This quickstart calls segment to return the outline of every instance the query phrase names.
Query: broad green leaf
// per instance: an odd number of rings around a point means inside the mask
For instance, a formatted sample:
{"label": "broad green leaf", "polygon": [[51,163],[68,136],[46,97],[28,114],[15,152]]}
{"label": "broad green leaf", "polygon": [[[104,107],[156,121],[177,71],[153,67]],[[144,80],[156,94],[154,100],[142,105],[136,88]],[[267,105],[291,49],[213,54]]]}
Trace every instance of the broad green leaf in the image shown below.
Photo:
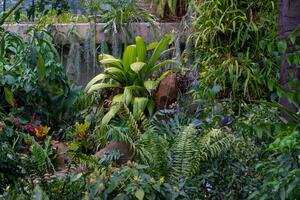
{"label": "broad green leaf", "polygon": [[136,62],[132,64],[131,63],[130,67],[135,73],[139,73],[142,68],[147,64],[143,62]]}
{"label": "broad green leaf", "polygon": [[100,54],[98,57],[99,62],[100,62],[105,59],[117,59],[111,55],[107,54]]}
{"label": "broad green leaf", "polygon": [[114,96],[112,102],[112,104],[119,103],[124,103],[124,98],[123,94],[118,94]]}
{"label": "broad green leaf", "polygon": [[144,41],[143,38],[142,38],[138,36],[137,38],[136,36],[136,46],[138,61],[141,62],[145,62],[147,54],[147,49]]}
{"label": "broad green leaf", "polygon": [[158,42],[156,42],[158,41],[154,42],[148,45],[147,47],[147,51],[153,50],[154,49],[158,46]]}
{"label": "broad green leaf", "polygon": [[160,57],[162,52],[168,48],[169,46],[169,44],[171,40],[171,35],[165,35],[158,44],[153,53],[151,58],[150,59],[148,64],[150,67],[155,65],[155,64]]}
{"label": "broad green leaf", "polygon": [[110,78],[110,76],[106,74],[100,74],[98,75],[91,80],[87,85],[85,89],[85,91],[88,91],[90,87],[99,81],[103,80],[107,78]]}
{"label": "broad green leaf", "polygon": [[277,45],[278,49],[278,51],[282,54],[286,52],[287,47],[287,43],[284,41],[279,41]]}
{"label": "broad green leaf", "polygon": [[129,87],[125,87],[123,95],[126,106],[127,105],[131,102],[133,95],[131,89]]}
{"label": "broad green leaf", "polygon": [[97,83],[99,84],[95,84],[90,87],[87,92],[88,93],[94,92],[94,91],[106,88],[115,88],[120,87],[116,84],[108,83]]}
{"label": "broad green leaf", "polygon": [[124,69],[123,68],[121,61],[118,59],[113,59],[109,58],[111,59],[104,59],[99,62],[102,64],[109,65],[110,67],[112,66],[120,69]]}
{"label": "broad green leaf", "polygon": [[136,47],[135,45],[131,45],[127,47],[124,52],[123,57],[123,64],[125,71],[128,71],[130,67],[131,64],[137,61],[137,52]]}
{"label": "broad green leaf", "polygon": [[134,97],[133,106],[133,115],[136,117],[140,116],[140,114],[144,112],[144,111],[147,106],[149,99],[145,97],[136,97],[135,99]]}
{"label": "broad green leaf", "polygon": [[40,53],[38,56],[37,67],[37,71],[39,79],[43,79],[44,78],[46,74],[45,61],[42,55]]}
{"label": "broad green leaf", "polygon": [[159,82],[157,81],[153,81],[149,80],[144,82],[144,86],[148,91],[155,90],[159,84]]}
{"label": "broad green leaf", "polygon": [[145,194],[143,189],[140,189],[136,191],[135,194],[136,198],[139,200],[143,200],[144,198],[144,196]]}
{"label": "broad green leaf", "polygon": [[155,102],[153,100],[149,100],[147,105],[147,109],[151,117],[154,113],[155,111]]}
{"label": "broad green leaf", "polygon": [[120,82],[126,82],[128,77],[128,73],[127,73],[124,71],[118,68],[114,67],[108,67],[110,68],[106,68],[105,70],[107,74],[111,76],[111,78],[116,80]]}
{"label": "broad green leaf", "polygon": [[182,64],[175,60],[166,60],[164,61],[163,61],[158,64],[154,66],[150,69],[150,73],[148,74],[151,74],[159,70],[163,67],[167,65],[168,64],[173,63],[178,65],[178,66]]}
{"label": "broad green leaf", "polygon": [[293,45],[295,45],[297,37],[297,35],[299,31],[299,27],[291,33],[289,37],[290,40]]}
{"label": "broad green leaf", "polygon": [[119,103],[114,103],[110,108],[109,112],[105,114],[103,118],[102,119],[101,123],[104,125],[107,125],[114,116],[115,118],[115,116],[119,111],[120,110],[122,105]]}
{"label": "broad green leaf", "polygon": [[14,97],[12,92],[11,89],[10,89],[6,87],[4,87],[4,91],[5,99],[7,102],[8,103],[12,106],[14,105]]}
{"label": "broad green leaf", "polygon": [[131,85],[133,86],[127,86],[127,88],[129,88],[131,90],[138,90],[142,91],[146,88],[136,85]]}
{"label": "broad green leaf", "polygon": [[5,38],[3,37],[0,42],[0,57],[3,57],[5,53]]}

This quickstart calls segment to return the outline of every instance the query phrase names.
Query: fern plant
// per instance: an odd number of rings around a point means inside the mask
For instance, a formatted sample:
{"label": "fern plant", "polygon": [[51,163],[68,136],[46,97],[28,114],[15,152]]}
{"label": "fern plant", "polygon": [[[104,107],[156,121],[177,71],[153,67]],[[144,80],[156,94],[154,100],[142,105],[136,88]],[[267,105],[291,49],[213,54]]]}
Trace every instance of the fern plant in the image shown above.
{"label": "fern plant", "polygon": [[223,132],[226,132],[219,129],[212,129],[207,133],[200,137],[198,131],[191,125],[181,127],[180,131],[175,139],[175,142],[171,150],[171,170],[170,179],[173,184],[177,184],[184,183],[186,179],[195,174],[199,169],[201,163],[211,158],[219,156],[227,150],[228,150],[235,140],[234,136]]}
{"label": "fern plant", "polygon": [[51,145],[51,137],[47,137],[44,143],[44,145],[42,145],[35,141],[34,137],[31,136],[26,134],[22,134],[22,136],[24,139],[25,140],[30,141],[31,145],[29,149],[31,154],[31,163],[39,173],[51,172],[55,171],[55,169],[50,158],[53,153]]}
{"label": "fern plant", "polygon": [[[104,54],[100,54],[99,59],[100,63],[104,65],[105,71],[94,78],[88,83],[85,90],[87,93],[91,93],[95,91],[99,91],[110,88],[118,92],[112,99],[110,110],[102,119],[102,124],[108,124],[111,119],[121,110],[122,104],[126,104],[128,107],[132,108],[133,114],[136,117],[145,111],[152,115],[154,111],[155,107],[154,101],[151,98],[151,91],[155,90],[161,80],[165,78],[171,71],[167,71],[158,78],[154,80],[150,78],[154,75],[153,74],[166,65],[176,61],[170,60],[158,61],[161,56],[168,48],[171,41],[171,35],[167,35],[162,38],[160,42],[146,46],[144,40],[140,37],[136,37],[136,44],[128,46],[124,52],[123,59],[117,59],[110,55]],[[153,52],[149,60],[147,60],[147,54],[153,50]]]}

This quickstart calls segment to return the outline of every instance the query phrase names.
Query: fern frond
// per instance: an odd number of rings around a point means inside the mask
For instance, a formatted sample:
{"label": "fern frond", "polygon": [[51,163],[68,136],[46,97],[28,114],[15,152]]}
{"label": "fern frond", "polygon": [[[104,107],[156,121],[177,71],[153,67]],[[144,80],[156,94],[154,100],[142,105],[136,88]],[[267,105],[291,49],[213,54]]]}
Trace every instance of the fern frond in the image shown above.
{"label": "fern frond", "polygon": [[193,159],[195,152],[195,143],[194,143],[196,136],[197,131],[190,125],[191,126],[183,127],[181,132],[176,138],[171,152],[172,160],[172,165],[171,182],[174,183],[178,183],[182,182],[189,176],[193,166]]}
{"label": "fern frond", "polygon": [[222,129],[213,129],[208,132],[208,133],[201,137],[201,139],[197,142],[196,147],[197,149],[197,153],[195,154],[193,167],[191,171],[191,175],[195,174],[198,169],[199,169],[201,162],[205,161],[211,158],[220,156],[223,153],[229,149],[236,140],[234,136],[233,135],[226,132]]}

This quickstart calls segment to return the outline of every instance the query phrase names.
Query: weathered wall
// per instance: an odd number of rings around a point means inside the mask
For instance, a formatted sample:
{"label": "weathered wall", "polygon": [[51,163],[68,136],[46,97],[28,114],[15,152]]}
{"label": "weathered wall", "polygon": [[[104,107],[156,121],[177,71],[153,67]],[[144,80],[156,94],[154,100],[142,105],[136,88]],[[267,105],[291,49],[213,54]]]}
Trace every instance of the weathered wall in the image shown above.
{"label": "weathered wall", "polygon": [[[85,85],[92,78],[101,71],[101,69],[97,61],[97,56],[101,53],[107,53],[112,54],[117,57],[119,57],[125,45],[125,33],[119,33],[114,35],[110,32],[105,32],[104,28],[105,24],[100,23],[96,24],[92,23],[80,23],[76,24],[55,24],[49,27],[50,32],[55,36],[55,42],[61,54],[61,58],[69,78],[79,85]],[[134,23],[129,26],[127,31],[130,32],[131,38],[135,38],[137,35],[143,37],[147,43],[159,40],[164,34],[169,34],[185,36],[178,23],[159,23],[154,27],[153,27],[146,23]],[[26,39],[26,32],[32,24],[19,24],[9,25],[7,24],[3,26],[8,30],[17,33]],[[185,38],[182,37],[174,42],[177,49],[172,56],[177,56],[181,53],[180,49],[181,44],[185,42]],[[128,41],[128,43],[132,43],[134,41]]]}

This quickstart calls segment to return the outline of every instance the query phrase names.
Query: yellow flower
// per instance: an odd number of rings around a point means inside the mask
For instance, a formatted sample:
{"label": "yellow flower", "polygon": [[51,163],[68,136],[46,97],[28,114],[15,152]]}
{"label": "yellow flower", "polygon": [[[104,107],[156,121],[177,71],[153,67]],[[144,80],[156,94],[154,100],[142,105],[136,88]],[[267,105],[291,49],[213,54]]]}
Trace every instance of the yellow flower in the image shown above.
{"label": "yellow flower", "polygon": [[77,135],[81,138],[85,138],[87,135],[87,131],[89,127],[89,124],[85,122],[84,124],[81,124],[77,122],[76,121],[75,126]]}
{"label": "yellow flower", "polygon": [[140,177],[138,176],[134,176],[133,179],[135,182],[139,182],[140,181]]}
{"label": "yellow flower", "polygon": [[165,182],[165,178],[164,177],[160,177],[159,181],[161,185],[162,184]]}
{"label": "yellow flower", "polygon": [[150,184],[155,184],[156,182],[154,178],[151,178],[149,181]]}
{"label": "yellow flower", "polygon": [[50,131],[50,127],[39,125],[33,130],[35,130],[35,134],[38,138],[42,138],[48,135],[49,131]]}

